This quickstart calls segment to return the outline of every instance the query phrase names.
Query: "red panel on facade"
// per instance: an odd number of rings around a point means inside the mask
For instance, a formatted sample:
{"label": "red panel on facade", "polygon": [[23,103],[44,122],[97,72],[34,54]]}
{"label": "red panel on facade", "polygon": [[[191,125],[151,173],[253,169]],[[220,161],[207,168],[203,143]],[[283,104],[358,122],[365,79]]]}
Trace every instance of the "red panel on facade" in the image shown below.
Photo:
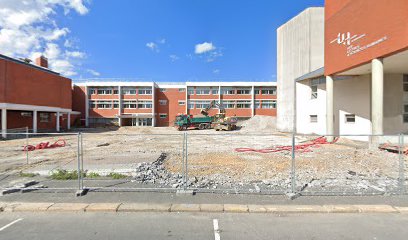
{"label": "red panel on facade", "polygon": [[368,62],[375,58],[381,58],[398,52],[408,48],[408,0],[326,0],[325,17],[325,74],[330,75],[338,73],[355,67]]}

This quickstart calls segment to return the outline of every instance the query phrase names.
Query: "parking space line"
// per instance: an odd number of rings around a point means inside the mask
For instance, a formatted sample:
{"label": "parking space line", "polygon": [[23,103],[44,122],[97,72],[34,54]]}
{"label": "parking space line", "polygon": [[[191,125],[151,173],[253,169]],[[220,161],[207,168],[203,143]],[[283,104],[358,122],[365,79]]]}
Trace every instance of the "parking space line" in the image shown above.
{"label": "parking space line", "polygon": [[215,240],[220,240],[220,235],[219,228],[218,219],[213,219],[214,233]]}
{"label": "parking space line", "polygon": [[21,219],[18,219],[6,225],[1,228],[0,227],[0,232],[4,230],[14,224],[22,220],[23,220],[23,218],[19,218]]}

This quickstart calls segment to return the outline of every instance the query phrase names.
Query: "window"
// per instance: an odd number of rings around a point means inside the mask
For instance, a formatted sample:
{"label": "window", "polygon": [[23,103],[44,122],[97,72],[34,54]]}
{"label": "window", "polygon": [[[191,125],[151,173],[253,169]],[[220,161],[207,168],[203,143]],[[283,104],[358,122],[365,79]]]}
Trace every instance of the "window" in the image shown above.
{"label": "window", "polygon": [[96,89],[94,88],[90,88],[89,91],[89,95],[95,95],[96,93]]}
{"label": "window", "polygon": [[162,113],[158,115],[160,116],[159,117],[162,119],[163,119],[167,118],[167,114]]}
{"label": "window", "polygon": [[247,95],[251,94],[251,90],[249,89],[238,89],[237,92],[238,95]]}
{"label": "window", "polygon": [[112,107],[112,102],[110,101],[97,101],[97,108],[100,109],[111,109]]}
{"label": "window", "polygon": [[166,92],[168,90],[165,88],[160,88],[159,91],[162,92]]}
{"label": "window", "polygon": [[210,93],[210,89],[208,88],[196,88],[196,95],[209,95]]}
{"label": "window", "polygon": [[188,109],[194,109],[195,105],[195,101],[188,101]]}
{"label": "window", "polygon": [[234,95],[235,94],[235,90],[230,88],[228,89],[223,89],[222,92],[223,95]]}
{"label": "window", "polygon": [[136,95],[137,90],[136,88],[132,88],[126,87],[128,88],[123,88],[122,93],[124,95]]}
{"label": "window", "polygon": [[260,102],[261,101],[257,100],[255,102],[255,109],[260,109]]}
{"label": "window", "polygon": [[152,93],[152,89],[150,88],[139,88],[138,90],[138,94],[141,95],[151,95]]}
{"label": "window", "polygon": [[251,108],[251,101],[248,101],[238,100],[236,106],[238,108]]}
{"label": "window", "polygon": [[196,101],[196,103],[195,108],[198,109],[203,109],[209,106],[211,102],[209,101]]}
{"label": "window", "polygon": [[318,116],[316,115],[310,115],[310,122],[313,123],[317,123],[318,121]]}
{"label": "window", "polygon": [[114,100],[113,103],[113,107],[114,109],[118,109],[119,107],[119,101],[118,100]]}
{"label": "window", "polygon": [[114,87],[113,92],[114,95],[118,95],[119,92],[117,88],[115,88]]}
{"label": "window", "polygon": [[356,114],[345,114],[345,119],[346,123],[355,123],[356,120],[355,115]]}
{"label": "window", "polygon": [[32,117],[32,112],[21,112],[21,116],[24,117]]}
{"label": "window", "polygon": [[404,107],[403,120],[404,123],[408,123],[408,104],[404,104]]}
{"label": "window", "polygon": [[262,92],[262,95],[276,95],[276,88],[263,88],[261,92]]}
{"label": "window", "polygon": [[223,101],[222,103],[225,108],[228,109],[234,109],[235,107],[235,101]]}
{"label": "window", "polygon": [[40,122],[45,123],[50,122],[51,118],[51,117],[50,113],[39,113],[39,116]]}
{"label": "window", "polygon": [[179,106],[184,106],[185,105],[185,101],[181,100],[179,100],[178,103]]}
{"label": "window", "polygon": [[214,95],[218,95],[219,93],[219,89],[214,87],[211,89],[211,94]]}
{"label": "window", "polygon": [[148,109],[152,108],[152,102],[150,101],[139,101],[138,104],[138,108],[141,109]]}
{"label": "window", "polygon": [[276,100],[263,100],[262,103],[262,109],[275,109],[277,104],[276,105]]}
{"label": "window", "polygon": [[408,75],[404,75],[403,80],[403,88],[404,92],[408,92]]}
{"label": "window", "polygon": [[159,104],[162,105],[167,105],[167,100],[159,100]]}
{"label": "window", "polygon": [[108,88],[98,88],[97,93],[99,95],[111,95],[112,93],[112,89]]}
{"label": "window", "polygon": [[260,93],[260,88],[255,88],[254,90],[254,94],[257,95],[261,94]]}
{"label": "window", "polygon": [[193,88],[188,88],[188,95],[194,95],[195,92]]}
{"label": "window", "polygon": [[126,109],[136,109],[137,107],[137,101],[135,100],[128,100],[123,102],[123,107]]}
{"label": "window", "polygon": [[179,88],[179,92],[185,92],[185,88]]}
{"label": "window", "polygon": [[89,108],[93,109],[96,108],[96,101],[91,101],[93,100],[89,101]]}
{"label": "window", "polygon": [[317,99],[318,95],[318,85],[319,83],[318,79],[312,79],[310,83],[311,85],[311,99]]}

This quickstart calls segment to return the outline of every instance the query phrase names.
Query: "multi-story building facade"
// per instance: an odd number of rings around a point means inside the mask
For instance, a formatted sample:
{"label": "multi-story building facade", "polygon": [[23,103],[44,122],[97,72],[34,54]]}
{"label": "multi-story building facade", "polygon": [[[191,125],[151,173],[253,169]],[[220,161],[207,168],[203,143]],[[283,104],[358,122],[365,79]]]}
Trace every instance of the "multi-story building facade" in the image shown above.
{"label": "multi-story building facade", "polygon": [[27,127],[35,133],[39,130],[54,130],[69,129],[74,122],[79,113],[72,111],[72,83],[70,79],[60,76],[60,74],[48,69],[48,60],[44,57],[40,57],[32,64],[25,61],[12,58],[0,54],[0,100],[1,118],[0,118],[2,134],[3,139],[7,137],[7,132],[13,129]]}
{"label": "multi-story building facade", "polygon": [[[197,115],[213,101],[220,103],[225,107],[227,116],[236,116],[240,118],[249,118],[255,115],[261,115],[276,116],[277,107],[276,102],[276,82],[199,82],[176,83],[134,82],[95,82],[89,81],[74,85],[74,109],[83,113],[82,118],[87,126],[102,124],[116,124],[120,126],[172,126],[176,116],[180,114],[188,114]],[[220,109],[210,109],[210,115],[217,113]]]}

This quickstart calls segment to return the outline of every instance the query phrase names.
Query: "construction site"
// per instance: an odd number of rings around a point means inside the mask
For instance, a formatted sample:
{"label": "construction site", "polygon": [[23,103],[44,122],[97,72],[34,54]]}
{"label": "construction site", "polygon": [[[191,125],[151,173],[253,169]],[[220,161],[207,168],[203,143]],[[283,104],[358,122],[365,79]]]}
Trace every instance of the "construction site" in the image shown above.
{"label": "construction site", "polygon": [[[287,134],[276,131],[274,117],[256,116],[248,120],[239,122],[235,131],[216,131],[212,129],[180,131],[173,127],[154,128],[150,127],[133,127],[82,129],[80,139],[76,133],[70,133],[55,135],[15,135],[16,138],[1,142],[0,153],[0,172],[13,176],[15,181],[27,180],[27,175],[36,180],[46,188],[56,187],[61,180],[55,180],[54,175],[63,171],[69,173],[77,172],[80,163],[86,187],[106,188],[113,180],[120,181],[116,188],[169,188],[174,189],[189,188],[210,191],[227,191],[263,193],[274,192],[278,193],[290,191],[293,183],[297,191],[307,192],[360,193],[374,193],[383,194],[398,191],[401,186],[400,177],[407,174],[407,162],[406,156],[393,151],[391,142],[397,140],[398,136],[387,136],[387,150],[369,148],[369,142],[352,140],[346,136],[335,137],[331,143],[325,137]],[[0,183],[3,188],[12,187],[13,182],[4,179]],[[78,148],[79,144],[81,149],[82,163],[78,161]],[[294,156],[292,156],[292,142],[294,136],[295,141]]]}

